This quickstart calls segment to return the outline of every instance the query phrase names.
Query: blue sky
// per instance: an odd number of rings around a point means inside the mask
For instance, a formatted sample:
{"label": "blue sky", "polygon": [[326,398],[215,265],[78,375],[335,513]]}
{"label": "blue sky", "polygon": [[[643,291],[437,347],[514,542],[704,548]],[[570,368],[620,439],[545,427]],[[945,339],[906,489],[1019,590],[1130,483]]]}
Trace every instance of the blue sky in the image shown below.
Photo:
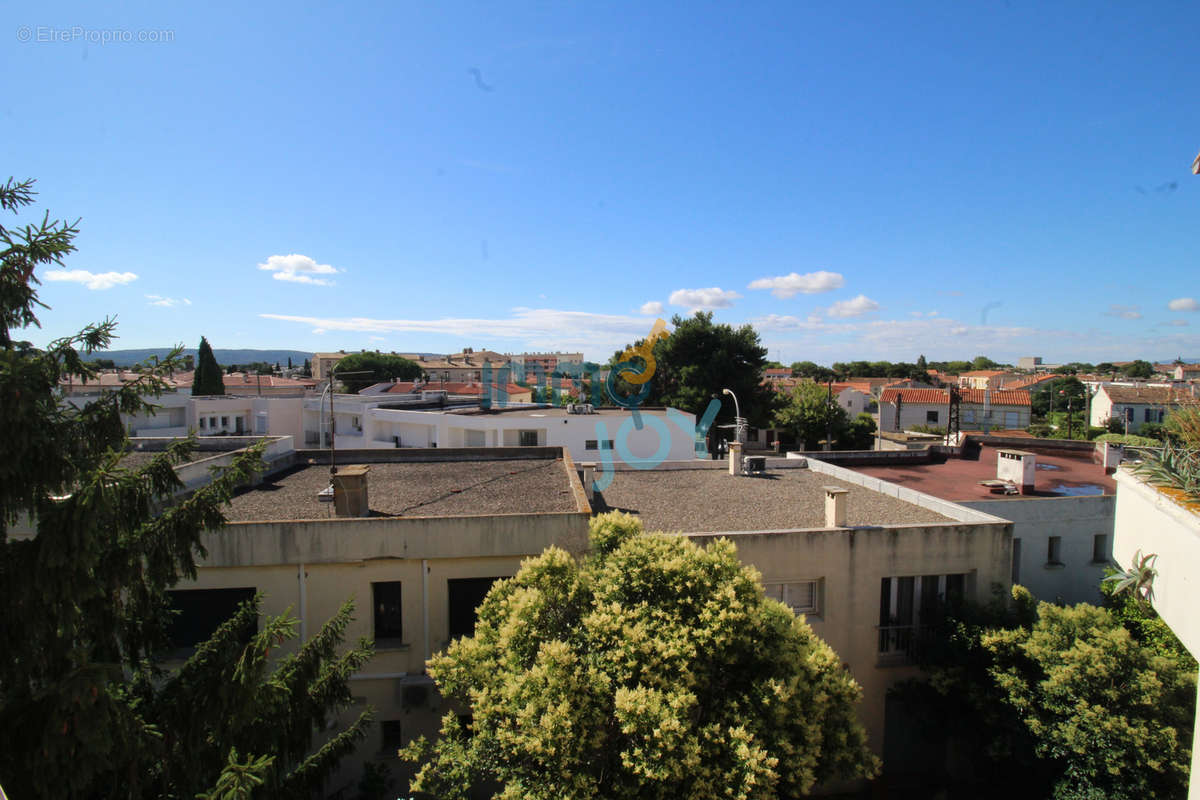
{"label": "blue sky", "polygon": [[383,3],[344,6],[125,3],[116,8],[50,2],[7,13],[0,37],[5,175],[38,178],[39,211],[82,220],[78,248],[54,281],[42,270],[43,329],[26,335],[39,343],[116,314],[122,348],[196,343],[205,334],[214,346],[421,351],[564,349],[601,359],[649,330],[654,318],[710,307],[720,322],[755,324],[772,357],[783,361],[1044,356],[1050,360],[1200,357],[1200,179],[1188,169],[1200,147],[1193,9],[1183,2],[1125,4],[1028,2],[695,4],[540,3]]}

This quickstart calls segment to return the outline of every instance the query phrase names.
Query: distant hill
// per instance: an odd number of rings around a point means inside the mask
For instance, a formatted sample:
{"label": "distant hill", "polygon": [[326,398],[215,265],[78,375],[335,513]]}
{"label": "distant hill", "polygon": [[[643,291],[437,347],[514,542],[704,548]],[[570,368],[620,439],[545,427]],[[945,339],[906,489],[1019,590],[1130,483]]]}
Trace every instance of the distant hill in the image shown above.
{"label": "distant hill", "polygon": [[[218,363],[223,366],[256,362],[277,363],[286,366],[289,357],[295,366],[301,366],[306,359],[311,359],[314,353],[292,350],[224,349],[214,348],[214,355]],[[171,348],[156,348],[113,350],[94,353],[89,359],[111,359],[118,367],[128,367],[152,357],[156,356],[161,358],[169,353]],[[185,348],[184,355],[196,356],[198,351],[194,348]]]}

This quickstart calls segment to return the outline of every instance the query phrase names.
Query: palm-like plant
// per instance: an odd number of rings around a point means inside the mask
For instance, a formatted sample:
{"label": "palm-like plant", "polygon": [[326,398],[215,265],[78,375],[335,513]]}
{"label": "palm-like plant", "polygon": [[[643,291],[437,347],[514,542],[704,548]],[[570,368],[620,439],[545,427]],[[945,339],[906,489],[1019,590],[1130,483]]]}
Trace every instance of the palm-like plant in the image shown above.
{"label": "palm-like plant", "polygon": [[1130,592],[1144,608],[1153,601],[1153,582],[1158,573],[1154,565],[1158,556],[1157,554],[1143,555],[1139,549],[1134,557],[1132,567],[1128,570],[1121,570],[1103,579],[1102,583],[1113,583],[1112,594],[1117,595],[1126,592]]}

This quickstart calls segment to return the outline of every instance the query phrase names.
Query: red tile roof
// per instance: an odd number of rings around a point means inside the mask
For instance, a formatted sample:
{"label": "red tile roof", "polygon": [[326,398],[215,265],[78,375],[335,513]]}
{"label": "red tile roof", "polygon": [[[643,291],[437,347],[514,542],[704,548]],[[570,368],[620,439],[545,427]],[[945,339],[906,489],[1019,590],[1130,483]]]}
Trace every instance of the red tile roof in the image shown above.
{"label": "red tile roof", "polygon": [[[1018,390],[1005,390],[959,389],[962,402],[981,405],[986,402],[992,406],[1031,406],[1031,396],[1028,391]],[[904,403],[949,405],[949,391],[941,389],[920,389],[886,388],[880,401],[893,404],[898,394]]]}
{"label": "red tile roof", "polygon": [[940,404],[944,405],[949,403],[949,395],[946,390],[938,389],[885,388],[880,401],[887,403],[894,403],[899,394],[903,403],[914,404]]}
{"label": "red tile roof", "polygon": [[982,405],[986,402],[993,406],[1005,405],[1014,406],[1031,406],[1031,395],[1029,391],[1021,390],[993,390],[986,392],[981,389],[961,389],[960,392],[963,402]]}

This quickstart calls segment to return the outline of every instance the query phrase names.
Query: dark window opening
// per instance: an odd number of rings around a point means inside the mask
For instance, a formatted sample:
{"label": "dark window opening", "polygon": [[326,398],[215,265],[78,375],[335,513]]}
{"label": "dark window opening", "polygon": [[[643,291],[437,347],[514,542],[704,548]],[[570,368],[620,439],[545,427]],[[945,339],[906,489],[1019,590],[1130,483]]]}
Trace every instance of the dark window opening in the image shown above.
{"label": "dark window opening", "polygon": [[403,631],[402,624],[401,582],[381,582],[372,584],[374,620],[374,639],[379,640],[401,640]]}
{"label": "dark window opening", "polygon": [[1061,537],[1057,536],[1052,536],[1048,538],[1047,555],[1047,564],[1062,564],[1061,557]]}
{"label": "dark window opening", "polygon": [[449,624],[449,638],[454,639],[460,637],[473,635],[477,618],[477,609],[498,577],[483,577],[485,578],[451,579],[447,581],[449,606],[448,612]]}
{"label": "dark window opening", "polygon": [[[175,614],[169,627],[169,639],[173,649],[193,648],[209,639],[219,626],[232,617],[242,603],[252,600],[256,590],[249,588],[181,590],[169,591],[168,596]],[[249,642],[257,631],[257,618],[255,624],[246,628],[240,638],[243,643]]]}
{"label": "dark window opening", "polygon": [[381,731],[381,745],[380,750],[381,754],[387,757],[398,758],[398,752],[404,745],[402,722],[398,720],[385,720],[380,723]]}
{"label": "dark window opening", "polygon": [[935,410],[931,410],[926,412],[926,419],[927,423],[931,423],[936,424],[938,421],[939,412]]}

